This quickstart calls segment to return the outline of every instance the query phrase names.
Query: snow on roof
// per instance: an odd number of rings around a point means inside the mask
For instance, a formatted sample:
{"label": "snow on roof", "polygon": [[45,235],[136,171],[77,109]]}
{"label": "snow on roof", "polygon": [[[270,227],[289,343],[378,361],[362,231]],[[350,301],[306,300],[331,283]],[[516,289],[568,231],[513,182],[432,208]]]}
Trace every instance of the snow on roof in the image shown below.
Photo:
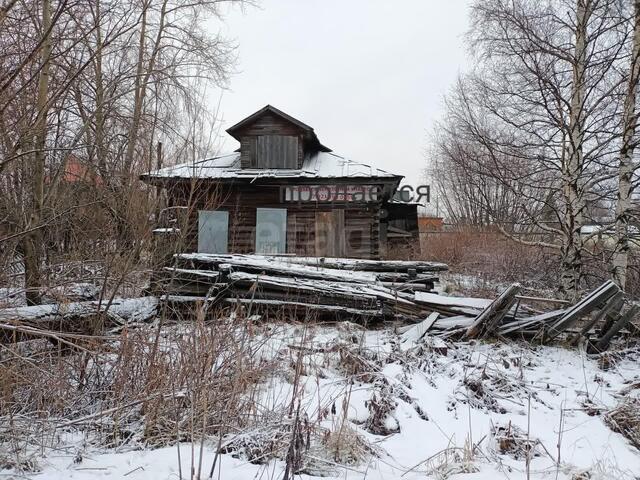
{"label": "snow on roof", "polygon": [[331,152],[316,152],[306,156],[301,169],[268,169],[240,168],[240,152],[233,153],[189,163],[180,164],[143,174],[142,179],[179,178],[223,179],[244,178],[250,179],[261,178],[335,178],[358,177],[362,178],[375,177],[392,178],[401,176],[368,165],[350,160]]}
{"label": "snow on roof", "polygon": [[[584,235],[598,234],[598,233],[611,235],[615,234],[615,225],[601,225],[591,224],[589,225],[584,225],[580,227],[580,233]],[[640,230],[637,226],[631,225],[627,225],[627,232],[629,235],[636,236],[640,234]]]}

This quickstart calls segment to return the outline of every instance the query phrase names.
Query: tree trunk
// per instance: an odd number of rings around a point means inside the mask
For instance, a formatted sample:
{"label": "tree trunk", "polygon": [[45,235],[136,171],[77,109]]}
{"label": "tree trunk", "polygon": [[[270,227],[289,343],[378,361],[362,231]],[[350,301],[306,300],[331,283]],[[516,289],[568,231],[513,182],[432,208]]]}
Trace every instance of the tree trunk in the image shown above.
{"label": "tree trunk", "polygon": [[40,304],[41,272],[42,231],[39,227],[43,220],[44,185],[46,153],[45,155],[47,126],[49,76],[51,49],[50,29],[51,23],[51,5],[50,0],[42,0],[42,30],[44,36],[41,53],[41,69],[39,74],[37,100],[37,116],[34,131],[34,150],[32,184],[32,195],[31,212],[26,230],[33,229],[24,236],[23,254],[24,258],[26,299],[29,305]]}
{"label": "tree trunk", "polygon": [[589,15],[586,6],[586,0],[577,0],[575,42],[575,49],[573,65],[573,77],[570,104],[568,142],[566,159],[563,171],[564,175],[563,184],[565,207],[564,230],[566,238],[565,248],[562,249],[562,265],[561,288],[566,298],[574,300],[579,296],[580,283],[582,278],[582,245],[581,230],[585,205],[581,182],[583,163],[584,107],[586,72],[587,26]]}
{"label": "tree trunk", "polygon": [[629,223],[631,215],[632,201],[631,197],[633,192],[632,179],[635,168],[633,157],[635,145],[636,115],[636,102],[638,82],[640,75],[640,0],[634,0],[634,28],[632,54],[630,64],[628,86],[624,104],[622,124],[622,143],[619,154],[620,158],[618,177],[618,193],[615,224],[616,234],[616,244],[612,260],[612,277],[624,291],[626,283],[629,246]]}
{"label": "tree trunk", "polygon": [[101,4],[100,0],[97,0],[95,6],[96,14],[96,35],[95,66],[96,100],[95,123],[95,136],[97,165],[97,169],[103,181],[108,181],[109,177],[107,170],[105,140],[104,135],[105,119],[104,106],[105,98],[103,74],[103,45],[101,25],[102,17]]}

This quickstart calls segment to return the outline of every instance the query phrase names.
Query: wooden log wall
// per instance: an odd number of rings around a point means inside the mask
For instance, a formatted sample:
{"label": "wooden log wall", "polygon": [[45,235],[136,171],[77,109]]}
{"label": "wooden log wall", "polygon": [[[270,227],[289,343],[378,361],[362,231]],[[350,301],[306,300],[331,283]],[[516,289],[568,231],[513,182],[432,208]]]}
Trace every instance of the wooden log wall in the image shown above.
{"label": "wooden log wall", "polygon": [[[190,194],[190,186],[186,184],[181,188],[173,188],[170,192],[172,205],[193,205],[188,210],[185,251],[197,251],[198,210],[213,210],[217,209],[229,211],[229,253],[253,253],[255,249],[256,208],[287,208],[287,253],[306,256],[316,256],[316,212],[328,212],[345,206],[319,203],[280,203],[279,185],[235,185],[227,187],[216,186],[206,187],[196,187],[197,195]],[[349,208],[344,208],[344,218],[345,252],[339,256],[376,259],[380,257],[380,203],[362,204]]]}

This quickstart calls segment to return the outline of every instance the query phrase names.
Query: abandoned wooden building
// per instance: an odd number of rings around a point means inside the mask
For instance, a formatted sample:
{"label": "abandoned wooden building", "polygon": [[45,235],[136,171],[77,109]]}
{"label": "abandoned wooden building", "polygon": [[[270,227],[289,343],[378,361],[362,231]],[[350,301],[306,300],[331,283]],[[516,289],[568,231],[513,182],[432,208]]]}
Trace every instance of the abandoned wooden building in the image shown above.
{"label": "abandoned wooden building", "polygon": [[[321,143],[311,127],[272,106],[268,105],[226,130],[240,144],[240,148],[233,153],[190,163],[171,166],[142,175],[143,182],[165,189],[169,211],[181,211],[183,220],[180,224],[186,251],[206,253],[239,253],[292,254],[324,257],[381,258],[394,242],[417,239],[417,231],[398,232],[397,224],[417,225],[416,207],[392,201],[393,196],[403,177],[338,155]],[[176,232],[177,228],[158,228],[158,234]]]}

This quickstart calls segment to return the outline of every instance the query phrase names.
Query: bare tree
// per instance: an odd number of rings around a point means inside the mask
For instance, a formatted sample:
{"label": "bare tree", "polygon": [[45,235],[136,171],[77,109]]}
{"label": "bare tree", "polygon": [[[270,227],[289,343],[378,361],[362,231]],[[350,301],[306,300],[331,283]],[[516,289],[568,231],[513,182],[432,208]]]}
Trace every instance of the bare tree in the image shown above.
{"label": "bare tree", "polygon": [[[562,266],[561,291],[569,298],[578,296],[584,274],[583,263],[587,250],[581,228],[589,221],[590,204],[611,201],[614,190],[612,179],[617,175],[612,161],[619,144],[618,124],[624,88],[620,68],[628,56],[629,23],[624,5],[615,0],[554,0],[549,2],[489,0],[474,3],[472,10],[472,27],[469,39],[478,61],[473,71],[463,77],[448,97],[447,114],[439,129],[447,133],[449,145],[456,136],[464,138],[469,153],[462,156],[467,169],[501,184],[517,207],[517,215],[510,217],[516,224],[510,225],[495,200],[485,195],[486,201],[476,204],[505,234],[518,241],[532,242],[559,251]],[[538,239],[523,239],[522,233],[537,234]]]}
{"label": "bare tree", "polygon": [[[176,161],[188,159],[205,144],[210,144],[216,118],[193,105],[204,102],[205,91],[225,86],[234,61],[234,44],[211,30],[210,20],[219,18],[221,5],[244,1],[207,0],[188,2],[177,0],[123,2],[119,0],[30,0],[3,4],[0,11],[0,187],[4,195],[0,199],[0,253],[11,259],[19,255],[25,265],[25,280],[30,303],[37,303],[40,286],[46,279],[45,268],[58,255],[123,255],[122,264],[132,264],[127,258],[144,250],[150,212],[155,212],[153,192],[137,183],[138,175],[153,165],[158,141],[163,145],[163,155]],[[194,114],[207,132],[193,132]],[[80,170],[82,179],[72,179]]]}
{"label": "bare tree", "polygon": [[630,224],[633,214],[632,196],[634,189],[633,177],[637,170],[638,166],[633,157],[637,142],[636,129],[638,115],[637,108],[637,93],[640,76],[640,0],[634,0],[634,12],[633,21],[634,25],[632,41],[633,45],[629,63],[627,87],[622,114],[622,138],[619,155],[619,162],[616,213],[616,244],[612,260],[612,271],[613,277],[624,290],[626,285],[628,264]]}
{"label": "bare tree", "polygon": [[42,22],[41,26],[42,36],[41,61],[38,81],[36,107],[36,118],[34,127],[32,191],[31,212],[27,227],[29,231],[24,237],[24,256],[26,296],[28,304],[40,304],[40,268],[42,243],[39,229],[30,229],[41,224],[43,215],[46,148],[48,106],[50,64],[52,47],[51,42],[51,5],[50,0],[42,0]]}

